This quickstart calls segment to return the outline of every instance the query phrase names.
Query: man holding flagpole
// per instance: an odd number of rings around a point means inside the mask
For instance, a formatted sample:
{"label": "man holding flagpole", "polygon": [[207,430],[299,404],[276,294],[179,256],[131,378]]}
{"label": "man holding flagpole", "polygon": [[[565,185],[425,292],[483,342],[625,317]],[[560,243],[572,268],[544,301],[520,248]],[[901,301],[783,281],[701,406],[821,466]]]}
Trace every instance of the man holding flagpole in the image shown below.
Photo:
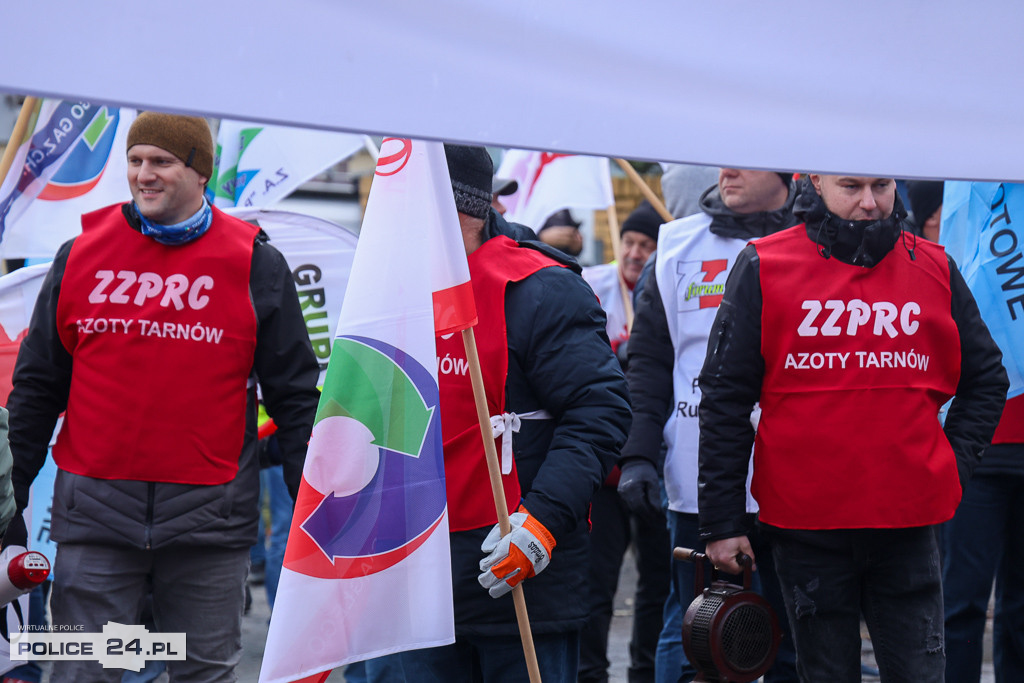
{"label": "man holding flagpole", "polygon": [[369,663],[370,680],[460,681],[529,680],[510,590],[523,582],[541,677],[546,683],[576,681],[580,630],[587,616],[588,502],[612,468],[631,421],[626,385],[605,333],[605,315],[573,260],[534,240],[528,228],[508,223],[491,209],[493,162],[483,148],[446,145],[446,154],[479,317],[476,336],[512,531],[501,539],[466,364],[466,352],[459,336],[438,337],[439,382],[450,527],[456,641],[453,645],[404,652]]}
{"label": "man holding flagpole", "polygon": [[[241,654],[241,619],[249,550],[256,539],[259,464],[256,453],[256,383],[260,384],[267,411],[275,419],[289,489],[295,497],[318,399],[318,370],[288,265],[257,227],[211,208],[203,193],[213,165],[213,141],[204,119],[148,112],[135,119],[127,140],[128,179],[133,201],[85,214],[82,235],[62,245],[44,282],[16,364],[10,402],[15,496],[19,512],[28,504],[30,486],[42,466],[58,414],[66,415],[52,453],[59,469],[54,490],[51,536],[58,543],[51,608],[55,628],[99,634],[108,622],[137,625],[142,598],[152,592],[156,626],[162,633],[186,633],[185,661],[169,660],[171,681],[230,681]],[[51,681],[121,681],[121,670],[94,661],[55,661]]]}

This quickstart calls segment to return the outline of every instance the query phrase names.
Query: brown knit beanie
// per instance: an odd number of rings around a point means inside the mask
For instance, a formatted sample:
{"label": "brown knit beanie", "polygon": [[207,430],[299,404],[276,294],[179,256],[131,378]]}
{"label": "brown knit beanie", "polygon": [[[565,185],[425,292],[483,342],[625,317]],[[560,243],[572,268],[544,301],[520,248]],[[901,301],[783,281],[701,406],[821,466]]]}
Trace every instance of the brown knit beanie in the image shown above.
{"label": "brown knit beanie", "polygon": [[127,141],[127,150],[138,144],[150,144],[161,148],[169,152],[207,179],[212,178],[213,166],[213,143],[211,131],[204,118],[153,112],[142,112],[134,121],[129,131]]}

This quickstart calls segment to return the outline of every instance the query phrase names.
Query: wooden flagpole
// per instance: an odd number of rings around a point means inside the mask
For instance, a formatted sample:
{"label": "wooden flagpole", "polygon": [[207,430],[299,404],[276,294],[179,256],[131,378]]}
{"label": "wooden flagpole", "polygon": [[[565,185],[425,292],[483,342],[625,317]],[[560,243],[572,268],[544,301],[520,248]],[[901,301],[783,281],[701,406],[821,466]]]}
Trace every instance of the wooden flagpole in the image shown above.
{"label": "wooden flagpole", "polygon": [[[498,522],[502,537],[512,532],[501,478],[500,467],[487,405],[481,367],[473,329],[468,328],[462,331],[462,337],[466,351],[478,420],[482,437],[492,492],[494,498]],[[542,683],[532,636],[522,582],[511,589],[529,677],[531,683]]]}
{"label": "wooden flagpole", "polygon": [[626,161],[620,158],[614,158],[615,161],[626,174],[637,186],[646,199],[648,200],[663,219],[667,222],[674,220],[672,215],[650,187],[643,180],[635,169]]}
{"label": "wooden flagpole", "polygon": [[617,264],[616,269],[616,275],[626,317],[627,331],[631,330],[634,315],[631,298],[631,291],[624,281],[621,268],[622,258],[620,238],[620,227],[617,218],[615,203],[607,208],[607,213],[614,260]]}
{"label": "wooden flagpole", "polygon": [[21,144],[37,102],[39,98],[32,96],[26,96],[7,145],[0,161],[0,187],[4,183],[12,165],[17,151]]}

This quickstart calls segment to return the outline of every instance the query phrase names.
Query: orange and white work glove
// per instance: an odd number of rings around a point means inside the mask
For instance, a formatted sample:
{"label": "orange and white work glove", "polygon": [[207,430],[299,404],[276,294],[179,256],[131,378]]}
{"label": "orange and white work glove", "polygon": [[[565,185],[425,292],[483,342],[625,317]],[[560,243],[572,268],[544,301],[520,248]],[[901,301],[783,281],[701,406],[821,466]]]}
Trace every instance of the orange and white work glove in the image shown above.
{"label": "orange and white work glove", "polygon": [[481,550],[488,555],[479,563],[481,573],[477,580],[495,599],[509,592],[524,579],[535,576],[548,566],[556,541],[547,529],[521,505],[510,517],[511,532],[502,538],[498,523],[494,526],[482,544]]}

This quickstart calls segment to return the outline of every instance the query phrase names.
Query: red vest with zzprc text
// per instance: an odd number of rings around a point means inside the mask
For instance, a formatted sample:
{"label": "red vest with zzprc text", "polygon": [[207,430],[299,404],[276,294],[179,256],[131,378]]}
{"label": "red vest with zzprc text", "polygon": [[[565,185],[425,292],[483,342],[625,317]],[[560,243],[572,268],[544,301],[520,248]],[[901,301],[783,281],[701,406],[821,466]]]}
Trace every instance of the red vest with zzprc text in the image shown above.
{"label": "red vest with zzprc text", "polygon": [[96,478],[219,485],[235,478],[244,437],[247,381],[253,364],[257,323],[249,292],[250,265],[257,228],[214,209],[213,225],[198,239],[185,245],[165,246],[128,227],[118,204],[83,216],[83,231],[71,248],[60,290],[56,321],[61,341],[74,360],[65,421],[53,450],[55,463],[66,471]]}
{"label": "red vest with zzprc text", "polygon": [[871,269],[820,257],[801,225],[754,242],[760,261],[760,281],[763,297],[761,349],[766,364],[760,400],[762,412],[756,435],[752,487],[764,523],[793,529],[896,528],[937,524],[952,517],[961,495],[955,456],[938,420],[939,408],[956,392],[961,361],[958,331],[951,315],[950,267],[941,246],[917,239],[915,261],[901,245],[896,247]]}
{"label": "red vest with zzprc text", "polygon": [[[436,338],[439,388],[446,482],[451,531],[461,531],[490,526],[498,522],[475,405],[465,349],[460,333]],[[508,348],[504,298],[507,283],[520,281],[543,268],[561,265],[535,250],[521,247],[508,237],[500,236],[488,240],[467,258],[479,321],[473,329],[480,360],[489,416],[502,415],[505,410],[505,387],[508,368]],[[511,471],[501,477],[509,514],[518,507],[522,493],[513,459]],[[500,438],[496,442],[496,450],[501,453]]]}

